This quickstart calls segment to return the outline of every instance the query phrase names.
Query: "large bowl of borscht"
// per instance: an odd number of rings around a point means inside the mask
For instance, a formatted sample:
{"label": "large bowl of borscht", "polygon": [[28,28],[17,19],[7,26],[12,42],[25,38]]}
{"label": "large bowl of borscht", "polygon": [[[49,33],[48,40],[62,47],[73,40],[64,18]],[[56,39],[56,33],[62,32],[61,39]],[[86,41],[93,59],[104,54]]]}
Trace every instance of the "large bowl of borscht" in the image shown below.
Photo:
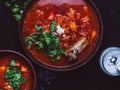
{"label": "large bowl of borscht", "polygon": [[41,66],[48,69],[58,71],[66,71],[75,69],[85,64],[94,56],[98,49],[102,40],[103,28],[101,17],[99,12],[92,0],[35,0],[30,3],[24,12],[20,23],[20,38],[23,46],[26,52],[30,58]]}

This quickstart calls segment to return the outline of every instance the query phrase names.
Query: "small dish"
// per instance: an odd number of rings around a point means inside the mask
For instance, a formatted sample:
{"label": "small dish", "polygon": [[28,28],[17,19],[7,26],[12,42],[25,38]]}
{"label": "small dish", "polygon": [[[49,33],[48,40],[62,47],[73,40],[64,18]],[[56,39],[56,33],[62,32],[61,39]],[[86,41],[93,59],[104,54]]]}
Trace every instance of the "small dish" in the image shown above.
{"label": "small dish", "polygon": [[0,90],[14,90],[12,89],[17,90],[15,89],[24,90],[35,90],[36,82],[36,74],[34,69],[32,65],[28,59],[26,57],[19,53],[15,51],[7,50],[0,50]]}

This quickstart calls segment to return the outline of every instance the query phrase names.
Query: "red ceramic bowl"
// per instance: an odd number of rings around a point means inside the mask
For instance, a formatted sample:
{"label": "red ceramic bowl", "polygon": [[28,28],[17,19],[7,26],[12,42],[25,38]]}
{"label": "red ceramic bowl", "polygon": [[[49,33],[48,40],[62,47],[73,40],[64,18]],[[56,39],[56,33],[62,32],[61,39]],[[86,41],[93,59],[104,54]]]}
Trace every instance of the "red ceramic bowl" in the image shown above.
{"label": "red ceramic bowl", "polygon": [[4,75],[5,77],[6,68],[7,66],[11,66],[10,65],[11,60],[15,60],[16,62],[16,64],[20,65],[18,66],[22,75],[26,78],[27,78],[27,82],[21,85],[21,90],[25,89],[28,90],[35,90],[36,82],[36,74],[34,68],[30,62],[26,57],[19,53],[15,51],[7,50],[0,50],[0,87],[1,85],[0,90],[4,90],[3,89],[6,82],[5,79]]}
{"label": "red ceramic bowl", "polygon": [[[22,19],[20,23],[20,36],[21,42],[25,50],[28,55],[29,56],[30,56],[32,60],[36,62],[41,66],[48,69],[58,71],[63,71],[72,70],[80,67],[88,62],[96,53],[101,43],[102,39],[103,30],[103,26],[100,13],[99,13],[98,9],[92,0],[59,0],[61,1],[55,0],[38,0],[31,2],[31,3],[25,11],[22,17]],[[79,9],[82,11],[81,9],[84,8],[84,10],[87,10],[88,7],[89,11],[85,13],[85,12],[80,12],[81,15],[83,15],[87,13],[90,15],[87,15],[92,17],[89,19],[94,20],[91,23],[92,26],[90,27],[97,27],[97,36],[94,45],[91,50],[88,51],[89,47],[86,50],[87,53],[85,53],[84,54],[82,58],[80,56],[81,54],[77,57],[80,57],[76,62],[71,64],[67,64],[67,63],[62,65],[62,60],[57,62],[58,63],[53,63],[50,61],[43,58],[41,58],[45,53],[41,53],[39,54],[39,51],[35,50],[34,48],[28,49],[26,44],[25,41],[25,36],[30,35],[29,33],[33,31],[34,33],[34,29],[29,29],[34,26],[34,25],[37,21],[41,20],[41,24],[42,23],[46,20],[45,18],[42,22],[42,19],[37,19],[36,21],[37,16],[42,13],[39,9],[41,9],[41,7],[44,11],[46,7],[47,9],[47,4],[49,9],[49,7],[53,7],[55,8],[52,9],[55,9],[55,11],[63,14],[68,12],[67,11],[68,9],[65,8],[69,7],[73,7],[75,9],[75,7],[79,5],[81,6],[75,10],[77,10],[79,11]],[[46,8],[46,10],[44,16],[47,16],[49,14],[49,10],[48,12]],[[39,5],[39,6],[38,10],[36,10],[37,5]],[[62,9],[59,12],[60,7],[62,7]],[[42,56],[40,57],[36,57],[39,56],[40,55]],[[62,6],[62,5],[65,6],[63,7]],[[88,40],[89,42],[91,41],[89,40]],[[55,7],[54,6],[56,5],[56,7]],[[35,14],[38,13],[37,15]],[[27,20],[29,21],[24,21]],[[67,4],[65,4],[66,2]],[[51,6],[52,4],[53,6]],[[66,5],[70,5],[68,6]],[[87,5],[87,9],[86,7]],[[63,13],[61,12],[65,12]],[[29,24],[29,28],[28,26]],[[79,33],[78,31],[77,33]],[[83,51],[85,52],[85,50]]]}

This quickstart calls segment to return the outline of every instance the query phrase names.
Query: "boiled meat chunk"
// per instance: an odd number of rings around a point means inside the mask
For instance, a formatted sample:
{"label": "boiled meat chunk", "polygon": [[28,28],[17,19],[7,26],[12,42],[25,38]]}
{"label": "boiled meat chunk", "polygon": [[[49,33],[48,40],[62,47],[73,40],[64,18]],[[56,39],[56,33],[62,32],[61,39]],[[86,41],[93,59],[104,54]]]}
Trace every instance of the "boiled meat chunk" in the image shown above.
{"label": "boiled meat chunk", "polygon": [[66,50],[64,54],[66,54],[64,55],[70,58],[67,60],[73,60],[77,59],[77,54],[81,53],[84,48],[89,44],[87,39],[85,38],[87,37],[81,37],[80,39],[69,48]]}

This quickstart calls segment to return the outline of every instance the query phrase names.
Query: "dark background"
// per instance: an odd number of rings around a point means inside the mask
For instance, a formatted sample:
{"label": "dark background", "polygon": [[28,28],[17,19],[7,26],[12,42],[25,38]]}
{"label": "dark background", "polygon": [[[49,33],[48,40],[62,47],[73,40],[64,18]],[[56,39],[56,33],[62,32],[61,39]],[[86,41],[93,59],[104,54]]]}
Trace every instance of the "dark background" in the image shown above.
{"label": "dark background", "polygon": [[[104,29],[103,30],[104,35],[103,36],[103,40],[101,45],[98,51],[94,57],[88,63],[82,67],[72,71],[66,72],[49,72],[54,73],[56,74],[53,74],[55,77],[51,85],[45,85],[43,89],[48,90],[120,90],[120,77],[112,77],[105,74],[103,72],[100,68],[99,65],[99,61],[100,53],[106,48],[114,46],[115,47],[120,47],[120,1],[118,0],[93,0],[100,11],[103,22]],[[19,37],[19,31],[18,33],[19,27],[18,22],[14,20],[14,18],[9,10],[5,8],[2,2],[1,1],[3,0],[0,0],[0,50],[4,50],[5,49],[10,50],[14,50],[23,54],[28,58],[29,58],[25,53],[20,42]],[[35,67],[36,68],[41,68],[38,65],[31,61]],[[37,85],[38,89],[35,90],[42,90],[42,88],[39,88],[39,85]],[[37,74],[39,71],[36,70]],[[42,69],[43,71],[45,70],[43,69]],[[39,84],[39,81],[38,82]]]}

